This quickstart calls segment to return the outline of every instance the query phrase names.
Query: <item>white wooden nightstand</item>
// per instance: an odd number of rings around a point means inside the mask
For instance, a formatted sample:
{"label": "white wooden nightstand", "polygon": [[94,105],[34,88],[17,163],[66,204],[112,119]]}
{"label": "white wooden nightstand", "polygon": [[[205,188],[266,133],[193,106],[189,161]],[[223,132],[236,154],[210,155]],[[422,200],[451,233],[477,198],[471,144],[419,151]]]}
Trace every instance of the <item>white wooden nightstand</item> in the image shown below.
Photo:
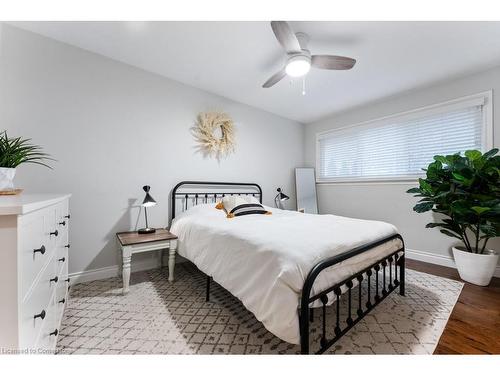
{"label": "white wooden nightstand", "polygon": [[168,280],[173,283],[174,279],[175,256],[177,247],[177,237],[165,229],[157,229],[155,233],[151,234],[140,234],[136,231],[128,232],[121,232],[116,234],[122,251],[122,261],[123,295],[129,291],[129,287],[131,268],[131,258],[133,254],[151,251],[159,251],[160,267],[163,267],[163,250],[168,248],[169,252],[168,268],[169,274]]}

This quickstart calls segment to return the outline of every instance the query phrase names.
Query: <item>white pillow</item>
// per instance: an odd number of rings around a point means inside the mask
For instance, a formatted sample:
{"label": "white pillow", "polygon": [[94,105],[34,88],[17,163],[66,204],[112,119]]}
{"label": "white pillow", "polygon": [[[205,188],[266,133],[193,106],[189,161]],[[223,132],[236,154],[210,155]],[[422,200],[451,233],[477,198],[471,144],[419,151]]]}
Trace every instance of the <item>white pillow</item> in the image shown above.
{"label": "white pillow", "polygon": [[260,204],[261,204],[259,200],[255,196],[247,195],[243,196],[241,196],[247,203]]}
{"label": "white pillow", "polygon": [[250,203],[249,201],[245,199],[241,196],[233,195],[235,196],[226,196],[222,199],[222,203],[227,214],[228,213],[232,211],[234,207],[244,204]]}

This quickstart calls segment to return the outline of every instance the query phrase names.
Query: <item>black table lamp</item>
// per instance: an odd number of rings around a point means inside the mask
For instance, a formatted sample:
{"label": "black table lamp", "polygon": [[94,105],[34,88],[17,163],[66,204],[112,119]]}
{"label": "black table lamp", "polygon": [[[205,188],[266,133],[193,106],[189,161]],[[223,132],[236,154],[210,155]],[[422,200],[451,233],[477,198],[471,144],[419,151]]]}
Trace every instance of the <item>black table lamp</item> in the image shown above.
{"label": "black table lamp", "polygon": [[288,200],[289,198],[289,196],[288,196],[282,192],[281,188],[278,187],[277,190],[278,193],[275,198],[275,204],[277,208],[283,209],[282,202]]}
{"label": "black table lamp", "polygon": [[148,223],[147,208],[155,206],[157,204],[156,202],[149,193],[150,189],[150,185],[146,185],[142,187],[144,188],[143,189],[146,193],[146,195],[141,206],[144,207],[146,227],[138,230],[139,235],[140,234],[148,234],[155,233],[156,229],[154,228],[149,228]]}

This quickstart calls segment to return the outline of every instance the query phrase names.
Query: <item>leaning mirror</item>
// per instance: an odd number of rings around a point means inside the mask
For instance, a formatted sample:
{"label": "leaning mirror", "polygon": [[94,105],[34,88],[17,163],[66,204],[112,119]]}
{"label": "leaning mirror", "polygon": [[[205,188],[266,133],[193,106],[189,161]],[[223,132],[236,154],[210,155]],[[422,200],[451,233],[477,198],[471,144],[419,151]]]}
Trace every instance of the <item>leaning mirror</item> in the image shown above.
{"label": "leaning mirror", "polygon": [[297,210],[301,212],[316,214],[318,213],[317,202],[316,189],[315,172],[314,168],[295,168],[296,186]]}

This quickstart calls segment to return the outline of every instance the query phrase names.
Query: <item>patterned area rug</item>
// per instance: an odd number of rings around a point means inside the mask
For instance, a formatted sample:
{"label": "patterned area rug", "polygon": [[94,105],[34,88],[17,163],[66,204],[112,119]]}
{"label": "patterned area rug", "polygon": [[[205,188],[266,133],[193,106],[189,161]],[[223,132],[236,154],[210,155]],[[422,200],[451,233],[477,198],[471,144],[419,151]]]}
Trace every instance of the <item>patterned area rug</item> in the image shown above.
{"label": "patterned area rug", "polygon": [[[121,293],[121,278],[113,278],[75,285],[71,290],[71,294],[62,324],[57,348],[60,354],[291,354],[299,353],[300,347],[284,342],[266,330],[262,324],[234,297],[216,283],[212,283],[211,302],[205,302],[205,275],[189,264],[181,264],[176,267],[176,282],[168,283],[165,270],[156,270],[134,273],[131,280],[130,293],[123,297]],[[464,284],[459,282],[407,269],[406,297],[402,297],[395,291],[334,345],[328,352],[332,354],[432,354]],[[311,345],[319,342],[322,318],[317,314],[316,318],[311,327]],[[330,307],[327,322],[334,322],[335,307]]]}

